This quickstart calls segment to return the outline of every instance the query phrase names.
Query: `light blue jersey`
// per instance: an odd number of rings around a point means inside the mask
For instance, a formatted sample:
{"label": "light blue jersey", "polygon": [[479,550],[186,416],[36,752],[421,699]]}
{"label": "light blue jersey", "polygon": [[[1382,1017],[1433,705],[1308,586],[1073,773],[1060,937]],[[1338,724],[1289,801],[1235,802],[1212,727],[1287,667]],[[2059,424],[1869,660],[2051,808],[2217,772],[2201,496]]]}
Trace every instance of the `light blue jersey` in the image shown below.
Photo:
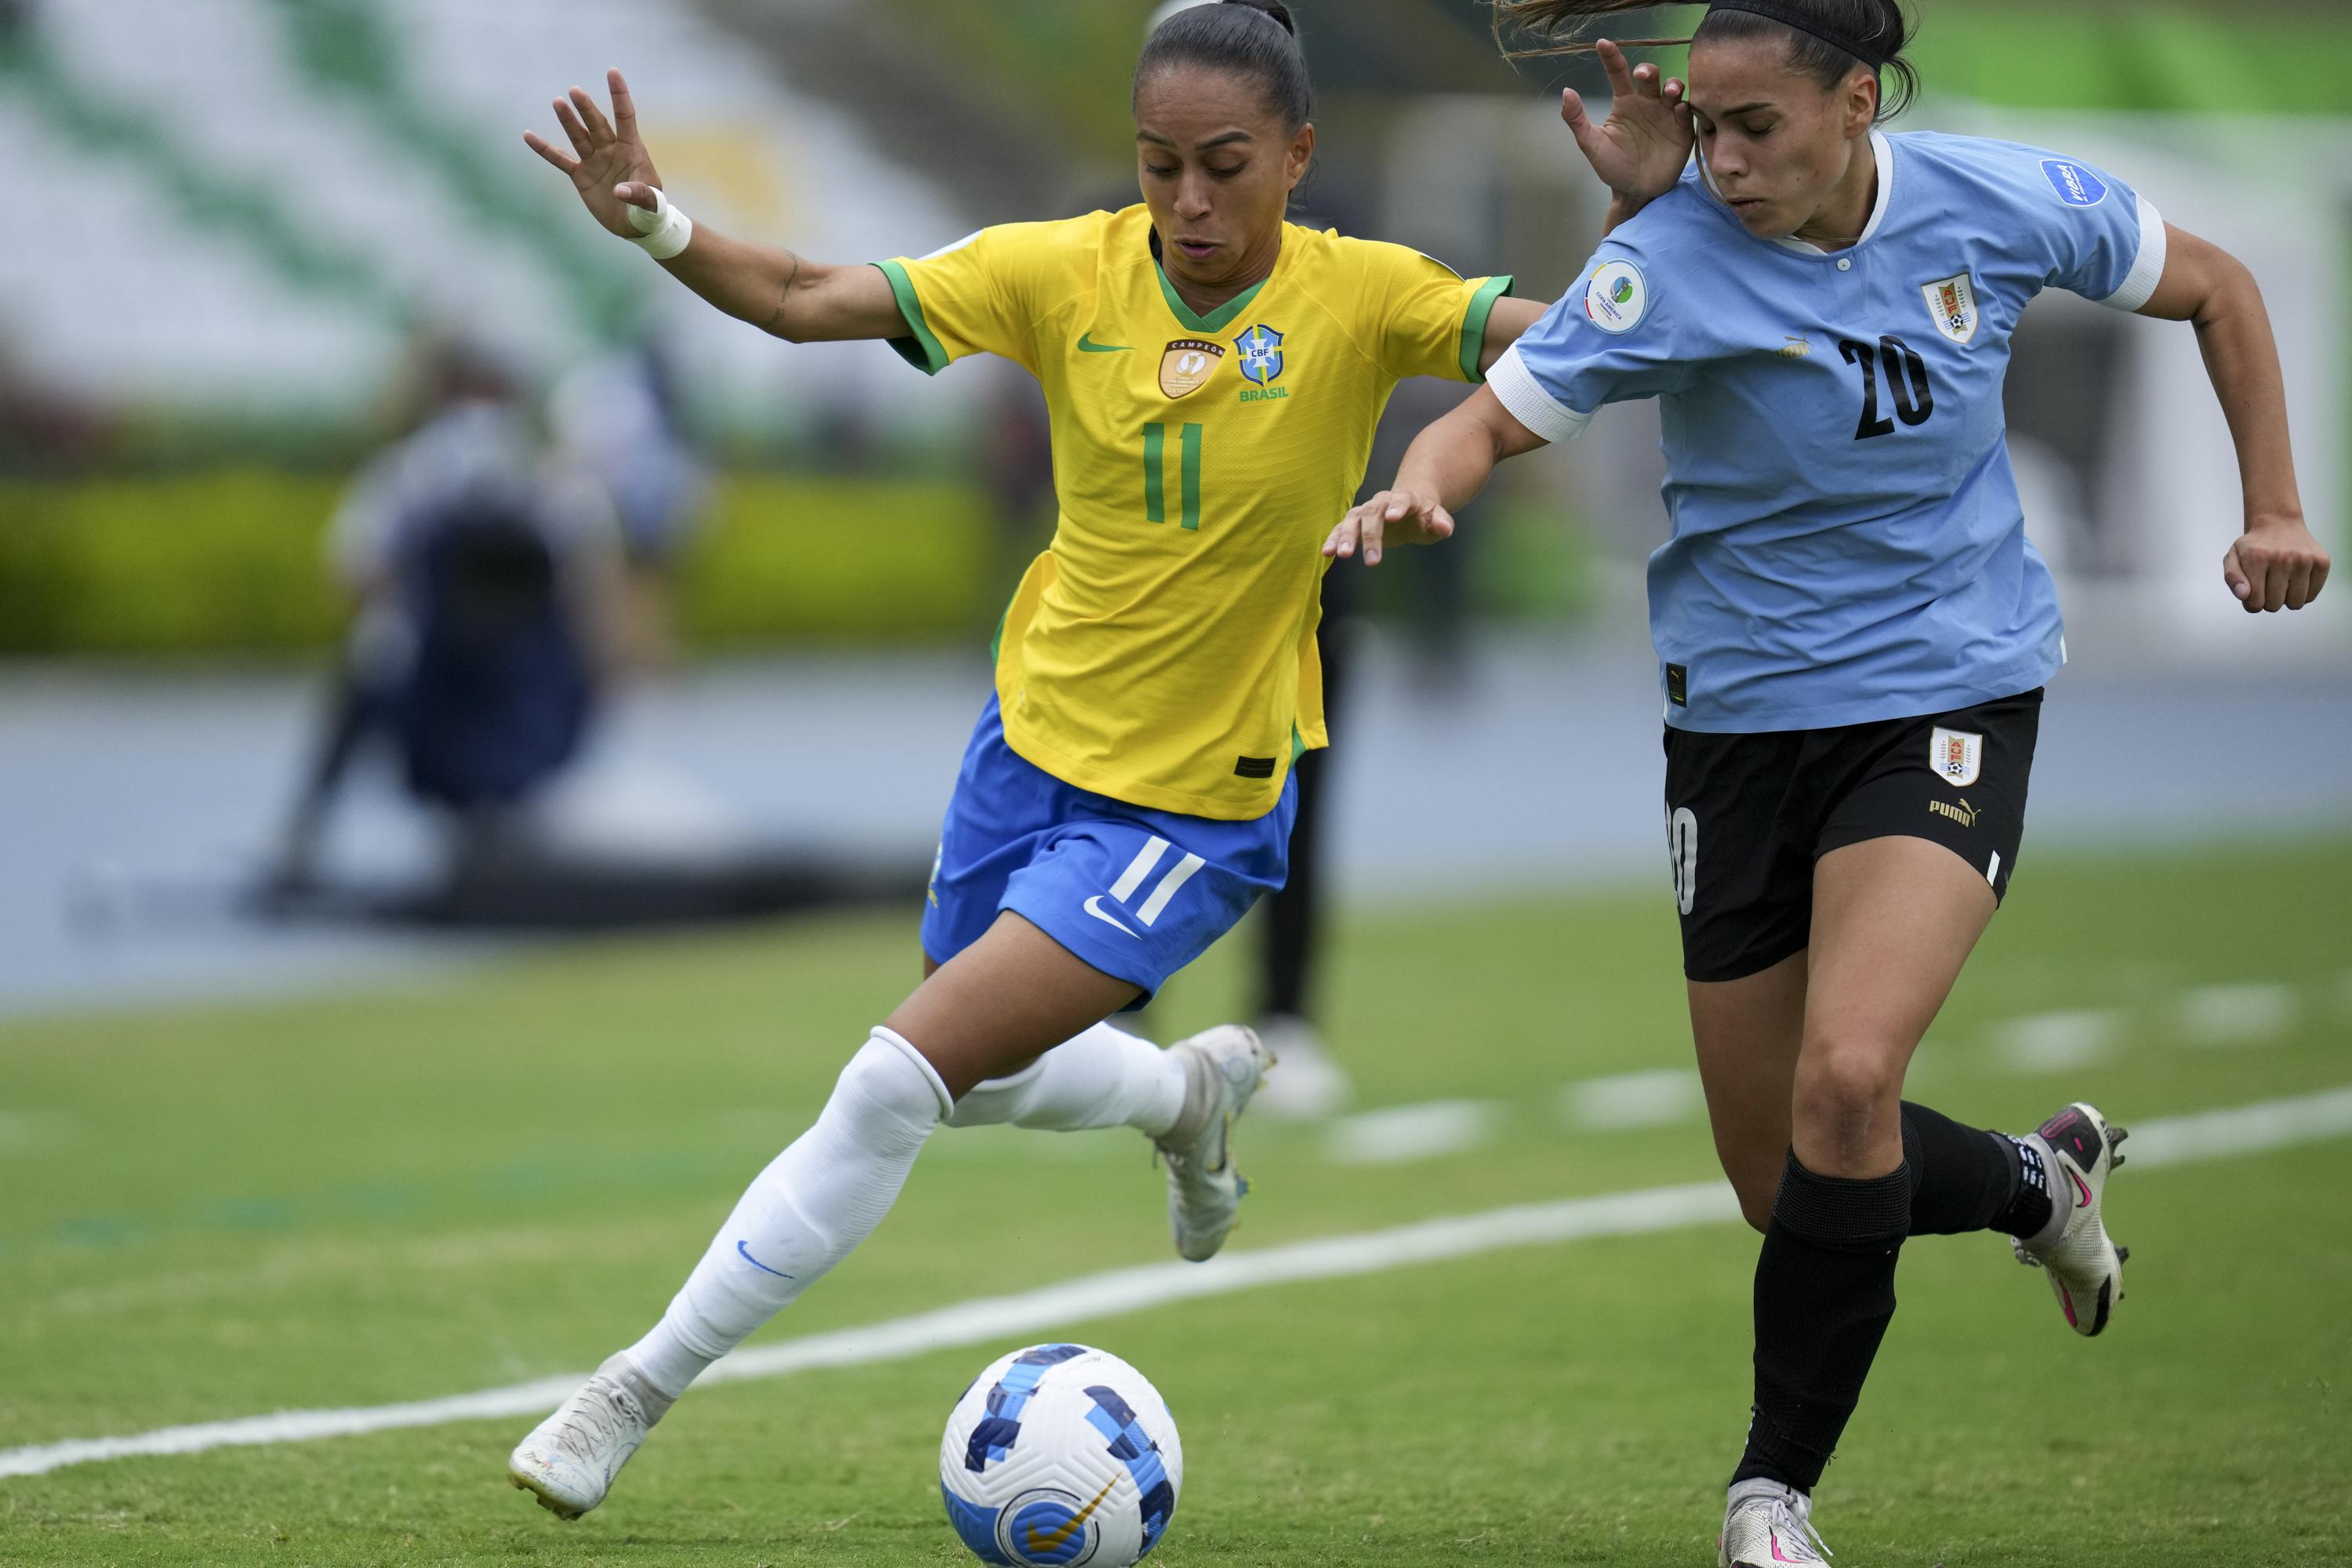
{"label": "light blue jersey", "polygon": [[1679,186],[1615,231],[1572,289],[1489,373],[1489,385],[1527,428],[1553,442],[1573,438],[1602,404],[1656,396],[1662,405],[1671,538],[1649,564],[1650,612],[1670,725],[1736,733],[1822,728],[1946,711],[2039,688],[2063,663],[2062,623],[2048,567],[2028,539],[2005,442],[2002,387],[2018,317],[2033,296],[2053,285],[2127,311],[2146,304],[2164,270],[2165,226],[2154,209],[2121,183],[2080,163],[2015,144],[1930,133],[1876,134],[1878,203],[1861,243],[1834,254],[1795,240],[1757,240],[1714,195],[1696,163]]}

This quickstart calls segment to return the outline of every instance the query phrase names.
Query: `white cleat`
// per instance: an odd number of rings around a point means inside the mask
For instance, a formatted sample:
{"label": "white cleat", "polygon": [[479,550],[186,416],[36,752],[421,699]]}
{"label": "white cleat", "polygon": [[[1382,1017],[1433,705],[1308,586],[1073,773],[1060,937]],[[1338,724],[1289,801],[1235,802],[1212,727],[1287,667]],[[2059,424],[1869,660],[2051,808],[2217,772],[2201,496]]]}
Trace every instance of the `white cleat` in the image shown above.
{"label": "white cleat", "polygon": [[1233,1167],[1229,1144],[1233,1123],[1242,1115],[1264,1080],[1273,1058],[1253,1030],[1238,1025],[1219,1026],[1168,1047],[1185,1056],[1189,1079],[1184,1110],[1169,1133],[1154,1142],[1168,1168],[1170,1223],[1176,1249],[1187,1261],[1205,1261],[1220,1250],[1234,1224],[1237,1206],[1249,1186]]}
{"label": "white cleat", "polygon": [[1756,1479],[1736,1484],[1730,1490],[1718,1551],[1718,1568],[1780,1568],[1789,1564],[1817,1564],[1826,1562],[1830,1550],[1810,1523],[1811,1499],[1804,1494],[1769,1480]]}
{"label": "white cleat", "polygon": [[1347,1074],[1322,1043],[1316,1029],[1303,1019],[1288,1016],[1273,1016],[1260,1021],[1256,1030],[1279,1070],[1270,1072],[1253,1103],[1259,1114],[1285,1121],[1316,1121],[1333,1115],[1344,1107],[1353,1092]]}
{"label": "white cleat", "polygon": [[2077,1101],[2044,1123],[2030,1139],[2043,1153],[2053,1206],[2052,1222],[2035,1237],[2011,1241],[2020,1262],[2042,1268],[2069,1324],[2082,1336],[2096,1336],[2107,1326],[2114,1305],[2124,1298],[2122,1267],[2129,1249],[2114,1245],[2101,1217],[2104,1189],[2112,1172],[2126,1162],[2118,1148],[2129,1136],[2125,1129],[2110,1127],[2095,1107]]}
{"label": "white cleat", "polygon": [[600,1505],[616,1476],[673,1401],[649,1385],[623,1355],[615,1354],[513,1450],[508,1467],[511,1484],[533,1493],[542,1507],[569,1521]]}

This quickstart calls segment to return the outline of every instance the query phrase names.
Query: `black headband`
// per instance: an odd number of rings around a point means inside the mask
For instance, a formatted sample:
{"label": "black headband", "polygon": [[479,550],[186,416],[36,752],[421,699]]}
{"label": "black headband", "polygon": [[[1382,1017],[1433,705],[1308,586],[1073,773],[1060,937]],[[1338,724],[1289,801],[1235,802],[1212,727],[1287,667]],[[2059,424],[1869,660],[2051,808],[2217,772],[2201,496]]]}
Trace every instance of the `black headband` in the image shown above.
{"label": "black headband", "polygon": [[1826,25],[1775,0],[1714,0],[1709,13],[1743,12],[1773,20],[1828,43],[1855,57],[1874,70],[1883,70],[1892,58],[1883,51],[1830,29]]}

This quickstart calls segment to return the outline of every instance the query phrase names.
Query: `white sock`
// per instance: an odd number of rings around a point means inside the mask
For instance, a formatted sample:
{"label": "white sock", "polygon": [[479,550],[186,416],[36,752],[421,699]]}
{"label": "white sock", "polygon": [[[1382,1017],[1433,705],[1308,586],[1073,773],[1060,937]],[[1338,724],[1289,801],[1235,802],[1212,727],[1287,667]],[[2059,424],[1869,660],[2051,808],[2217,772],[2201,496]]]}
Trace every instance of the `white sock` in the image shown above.
{"label": "white sock", "polygon": [[929,1132],[944,1117],[951,1102],[935,1070],[906,1039],[878,1027],[844,1069],[818,1121],[753,1180],[657,1325],[625,1354],[647,1381],[673,1398],[704,1370],[781,1310],[869,1236],[894,1202]]}
{"label": "white sock", "polygon": [[1068,1131],[1130,1125],[1158,1138],[1174,1127],[1184,1104],[1188,1080],[1184,1059],[1103,1022],[1086,1030],[1046,1053],[1020,1074],[982,1083],[957,1103],[947,1123],[957,1128],[1004,1124],[1031,1129]]}

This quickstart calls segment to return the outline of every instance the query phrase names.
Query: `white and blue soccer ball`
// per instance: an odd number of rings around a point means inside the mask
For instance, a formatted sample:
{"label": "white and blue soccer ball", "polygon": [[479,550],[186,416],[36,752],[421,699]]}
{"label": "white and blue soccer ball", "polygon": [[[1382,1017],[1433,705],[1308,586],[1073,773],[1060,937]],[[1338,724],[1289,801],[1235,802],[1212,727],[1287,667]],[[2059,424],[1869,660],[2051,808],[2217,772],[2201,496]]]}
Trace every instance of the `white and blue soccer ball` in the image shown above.
{"label": "white and blue soccer ball", "polygon": [[992,1363],[966,1390],[949,1417],[940,1451],[941,1489],[949,1518],[964,1544],[984,1563],[1008,1568],[1129,1568],[1154,1548],[1172,1518],[1181,1484],[1182,1453],[1175,1425],[1160,1394],[1140,1373],[1116,1355],[1083,1345],[1051,1342],[1012,1352]]}

